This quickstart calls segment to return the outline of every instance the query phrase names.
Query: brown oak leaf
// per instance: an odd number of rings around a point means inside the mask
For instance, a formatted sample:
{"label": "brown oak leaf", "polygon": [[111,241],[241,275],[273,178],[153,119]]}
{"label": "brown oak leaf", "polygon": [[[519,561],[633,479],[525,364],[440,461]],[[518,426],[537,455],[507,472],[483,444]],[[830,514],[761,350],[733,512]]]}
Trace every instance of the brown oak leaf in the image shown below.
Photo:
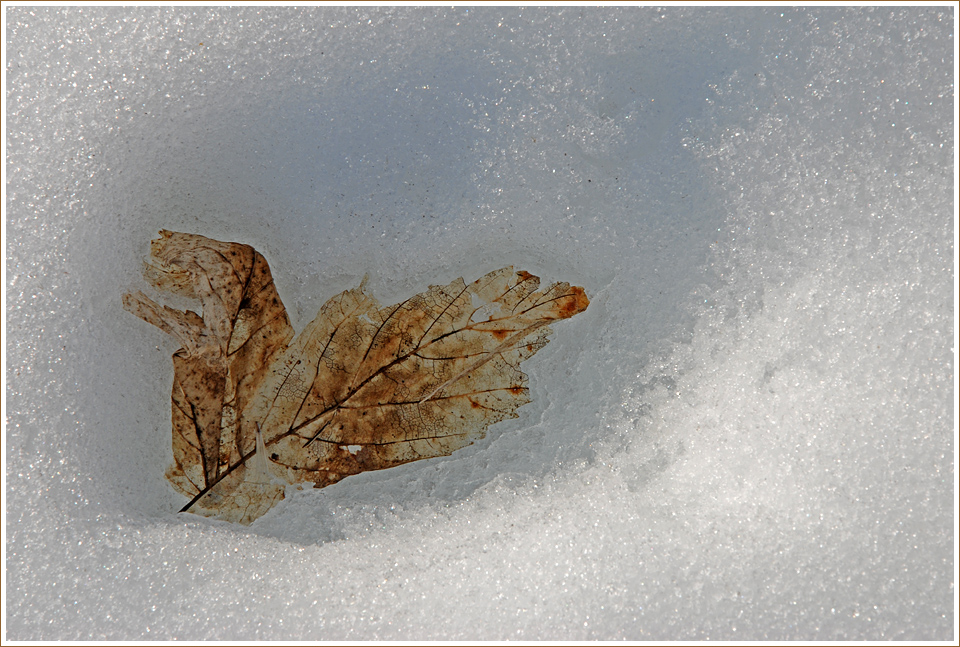
{"label": "brown oak leaf", "polygon": [[316,317],[296,338],[277,292],[266,259],[248,245],[216,241],[199,235],[161,231],[145,262],[144,277],[158,289],[200,300],[203,316],[158,305],[141,292],[123,295],[123,308],[174,336],[182,347],[173,354],[172,424],[174,461],[165,474],[175,488],[191,499],[182,510],[248,525],[283,498],[286,485],[309,483],[321,488],[353,474],[449,454],[482,438],[488,425],[517,416],[516,409],[530,401],[526,377],[518,365],[548,343],[551,322],[581,313],[590,303],[582,288],[558,282],[540,291],[538,277],[506,266],[468,285],[460,278],[445,286],[435,286],[396,305],[383,307],[359,286],[327,300]]}

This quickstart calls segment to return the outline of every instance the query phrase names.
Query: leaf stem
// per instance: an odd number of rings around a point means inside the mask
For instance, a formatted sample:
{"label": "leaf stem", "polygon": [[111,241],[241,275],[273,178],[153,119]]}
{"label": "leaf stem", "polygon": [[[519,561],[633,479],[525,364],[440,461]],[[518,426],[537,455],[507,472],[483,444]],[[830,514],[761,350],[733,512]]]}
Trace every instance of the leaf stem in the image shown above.
{"label": "leaf stem", "polygon": [[214,479],[211,483],[206,486],[195,495],[179,512],[187,512],[201,498],[210,491],[221,481],[230,474],[237,468],[244,463],[256,453],[256,448],[247,454],[242,456],[240,460]]}

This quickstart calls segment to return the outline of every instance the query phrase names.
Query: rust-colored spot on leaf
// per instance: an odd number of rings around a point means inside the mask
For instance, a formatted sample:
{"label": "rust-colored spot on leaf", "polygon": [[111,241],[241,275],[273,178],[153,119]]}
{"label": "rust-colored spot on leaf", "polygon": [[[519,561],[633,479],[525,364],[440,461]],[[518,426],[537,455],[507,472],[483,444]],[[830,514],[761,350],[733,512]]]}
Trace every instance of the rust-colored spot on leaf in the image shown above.
{"label": "rust-colored spot on leaf", "polygon": [[581,287],[574,286],[570,288],[568,296],[563,297],[561,306],[559,312],[559,318],[569,318],[585,310],[589,304],[589,300]]}
{"label": "rust-colored spot on leaf", "polygon": [[549,323],[582,312],[590,303],[582,288],[559,282],[539,291],[539,277],[508,267],[490,273],[467,286],[461,278],[446,286],[436,286],[397,305],[382,307],[360,287],[339,294],[325,303],[316,318],[296,338],[264,257],[248,245],[217,241],[196,235],[164,231],[152,242],[143,276],[158,289],[200,300],[203,316],[159,305],[140,292],[123,295],[124,308],[175,337],[182,347],[175,353],[172,410],[174,461],[165,475],[190,500],[183,510],[247,525],[283,498],[285,485],[305,483],[321,488],[354,474],[448,454],[483,437],[488,425],[516,416],[516,409],[529,401],[526,377],[518,365],[548,343]]}

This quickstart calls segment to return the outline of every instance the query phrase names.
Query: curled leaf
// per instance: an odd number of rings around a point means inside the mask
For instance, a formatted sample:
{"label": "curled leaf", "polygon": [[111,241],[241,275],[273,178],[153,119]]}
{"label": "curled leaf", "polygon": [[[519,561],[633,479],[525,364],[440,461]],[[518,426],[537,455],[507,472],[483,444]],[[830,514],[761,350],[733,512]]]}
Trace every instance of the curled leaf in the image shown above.
{"label": "curled leaf", "polygon": [[416,460],[446,455],[483,437],[487,426],[517,415],[515,410],[529,401],[527,378],[518,365],[547,344],[551,323],[581,313],[590,303],[582,288],[558,282],[540,291],[538,277],[509,267],[495,271],[468,285],[461,279],[428,290],[394,306],[382,307],[360,287],[337,294],[323,305],[317,317],[295,338],[264,258],[248,245],[218,242],[201,236],[163,231],[152,244],[144,275],[156,288],[200,299],[204,316],[159,306],[140,292],[124,296],[124,308],[175,337],[182,346],[175,354],[172,401],[174,462],[166,476],[190,501],[183,510],[242,523],[250,523],[280,501],[286,484],[310,483],[319,488],[363,471],[387,468]]}

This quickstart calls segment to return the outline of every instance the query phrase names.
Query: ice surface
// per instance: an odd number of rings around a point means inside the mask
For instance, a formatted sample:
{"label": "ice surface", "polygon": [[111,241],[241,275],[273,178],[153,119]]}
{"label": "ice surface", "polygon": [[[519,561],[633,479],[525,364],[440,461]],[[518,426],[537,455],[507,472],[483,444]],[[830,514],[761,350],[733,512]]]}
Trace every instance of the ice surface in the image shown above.
{"label": "ice surface", "polygon": [[[11,639],[851,639],[954,639],[953,79],[955,26],[953,8],[353,8],[33,7],[5,7],[8,127],[7,204],[6,638]],[[169,403],[171,339],[121,310],[120,293],[141,285],[139,260],[161,227],[253,244],[266,255],[298,330],[326,298],[370,275],[370,290],[388,304],[435,284],[512,264],[545,277],[585,286],[593,302],[587,312],[557,327],[551,344],[527,364],[534,402],[479,443],[450,457],[355,477],[323,490],[295,493],[248,529],[174,513],[183,502],[162,477],[170,456]]]}

